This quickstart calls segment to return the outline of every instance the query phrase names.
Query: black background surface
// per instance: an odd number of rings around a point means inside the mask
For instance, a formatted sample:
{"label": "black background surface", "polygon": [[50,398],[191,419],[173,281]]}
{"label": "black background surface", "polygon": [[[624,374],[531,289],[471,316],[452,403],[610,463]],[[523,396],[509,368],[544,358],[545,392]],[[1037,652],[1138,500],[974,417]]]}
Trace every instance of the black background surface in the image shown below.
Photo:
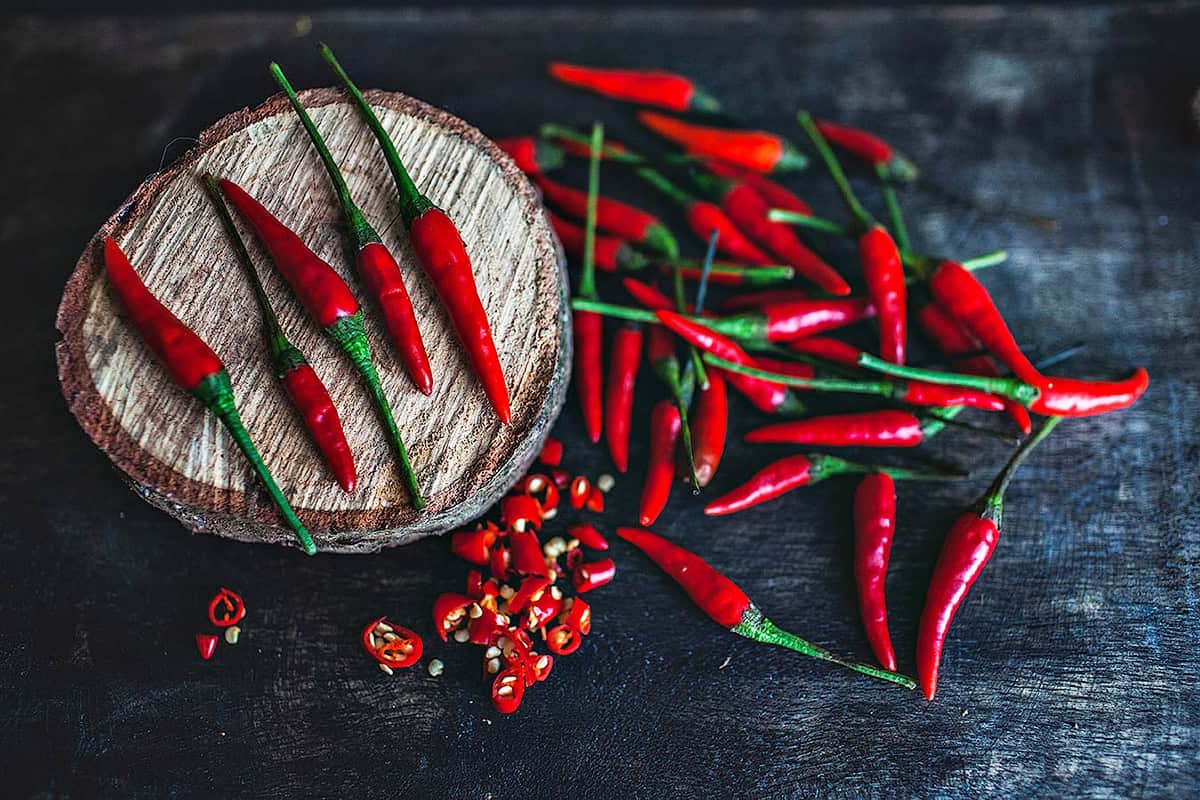
{"label": "black background surface", "polygon": [[[3,339],[0,577],[0,775],[10,796],[495,796],[744,796],[1171,795],[1196,791],[1200,717],[1195,694],[1200,547],[1196,514],[1198,159],[1189,108],[1200,66],[1197,5],[1148,7],[803,11],[430,11],[62,19],[10,16],[0,30],[6,190],[0,249],[9,287]],[[920,188],[903,194],[915,240],[925,251],[965,256],[1004,246],[1013,258],[984,277],[1023,343],[1037,355],[1083,340],[1089,349],[1062,369],[1082,376],[1118,375],[1130,364],[1146,364],[1154,383],[1139,405],[1121,414],[1064,423],[1009,490],[1004,539],[952,630],[938,702],[722,633],[640,556],[617,544],[618,580],[593,596],[595,633],[507,718],[491,711],[475,648],[437,643],[427,617],[433,596],[459,586],[466,571],[437,539],[375,556],[302,558],[297,552],[191,536],[134,497],[68,414],[55,381],[53,316],[64,281],[88,238],[135,184],[159,165],[165,145],[273,92],[264,64],[278,58],[299,87],[329,83],[313,45],[318,36],[330,42],[362,85],[400,89],[457,113],[496,137],[529,131],[546,119],[581,125],[603,117],[611,134],[637,147],[651,144],[625,108],[551,84],[542,71],[547,59],[670,67],[698,78],[747,120],[802,138],[790,119],[797,105],[883,132],[922,166],[930,185],[973,197],[987,212]],[[846,654],[868,658],[852,591],[849,524],[854,481],[832,481],[734,517],[710,521],[680,488],[655,528],[695,549],[742,584],[775,621]],[[951,431],[920,453],[874,455],[894,463],[953,462],[977,476],[965,484],[901,487],[900,526],[888,583],[892,628],[903,671],[912,671],[916,616],[944,530],[1004,461],[1004,446]],[[448,669],[436,679],[420,668],[386,679],[357,647],[359,626],[382,613],[417,625]],[[252,608],[241,644],[200,662],[191,639],[218,584],[241,589]],[[645,456],[646,416],[657,389],[648,373],[640,383],[631,472],[617,482],[604,527],[633,520]],[[724,491],[786,448],[748,448],[735,440],[755,419],[738,400],[739,421],[713,491]],[[585,447],[574,395],[555,431],[567,442],[567,467],[593,476],[611,469],[602,449]],[[605,171],[605,190],[651,206],[684,235],[680,216],[626,179]],[[823,212],[841,213],[824,175],[814,169],[792,182]],[[1013,208],[1058,219],[1055,231],[1024,224]],[[835,263],[853,265],[850,250],[824,241]],[[855,182],[878,210],[869,180]]]}

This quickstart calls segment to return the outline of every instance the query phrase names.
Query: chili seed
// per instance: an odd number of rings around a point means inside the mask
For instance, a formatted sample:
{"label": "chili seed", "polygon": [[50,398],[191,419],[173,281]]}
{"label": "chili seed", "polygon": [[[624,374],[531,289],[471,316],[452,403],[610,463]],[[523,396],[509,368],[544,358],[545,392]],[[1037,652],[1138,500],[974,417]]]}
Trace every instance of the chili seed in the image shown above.
{"label": "chili seed", "polygon": [[498,658],[493,658],[487,661],[487,672],[490,674],[495,674],[499,672],[500,668],[500,662]]}
{"label": "chili seed", "polygon": [[558,510],[557,508],[552,508],[545,511],[543,515],[543,520],[549,520],[554,518],[557,516]]}
{"label": "chili seed", "polygon": [[394,641],[400,638],[398,634],[389,631],[383,635],[384,641]]}
{"label": "chili seed", "polygon": [[615,486],[615,478],[610,474],[605,473],[598,477],[596,485],[601,491],[607,493]]}
{"label": "chili seed", "polygon": [[562,600],[562,593],[557,586],[550,586],[550,593],[553,598],[557,600]]}
{"label": "chili seed", "polygon": [[469,633],[464,629],[460,629],[454,632],[454,640],[459,643],[466,643],[469,639]]}
{"label": "chili seed", "polygon": [[473,603],[469,610],[469,615],[472,619],[476,619],[481,617],[483,613],[481,606],[477,603]]}
{"label": "chili seed", "polygon": [[512,598],[515,594],[515,590],[509,585],[506,584],[501,586],[499,593],[500,597],[507,600]]}
{"label": "chili seed", "polygon": [[240,634],[240,627],[234,625],[227,628],[224,635],[225,640],[230,644],[233,645],[237,644]]}
{"label": "chili seed", "polygon": [[507,696],[513,694],[513,688],[509,685],[505,684],[501,685],[497,691],[497,696]]}
{"label": "chili seed", "polygon": [[523,518],[521,518],[516,520],[513,524],[513,530],[517,532],[524,532],[527,527],[527,521]]}
{"label": "chili seed", "polygon": [[548,656],[541,656],[538,660],[535,665],[535,669],[540,670],[538,671],[545,669],[549,662]]}
{"label": "chili seed", "polygon": [[444,663],[438,659],[434,659],[429,662],[428,671],[430,675],[436,677],[442,674],[444,670]]}
{"label": "chili seed", "polygon": [[580,542],[577,538],[573,538],[567,541],[567,550],[574,550],[580,548]]}
{"label": "chili seed", "polygon": [[501,678],[500,682],[502,686],[516,682],[517,679],[515,675],[506,675],[505,677]]}
{"label": "chili seed", "polygon": [[373,632],[368,634],[370,643],[372,649],[378,649],[378,644],[375,636]]}
{"label": "chili seed", "polygon": [[485,658],[491,659],[497,657],[501,655],[501,649],[494,645],[493,646],[489,646],[485,652]]}
{"label": "chili seed", "polygon": [[386,632],[391,632],[394,630],[392,626],[384,622],[379,622],[376,626],[377,629]]}
{"label": "chili seed", "polygon": [[378,665],[381,671],[388,675],[393,675],[394,671],[387,665],[379,661]]}
{"label": "chili seed", "polygon": [[540,477],[533,477],[528,482],[526,488],[528,493],[531,493],[535,494],[540,492],[547,487],[545,487],[545,480]]}

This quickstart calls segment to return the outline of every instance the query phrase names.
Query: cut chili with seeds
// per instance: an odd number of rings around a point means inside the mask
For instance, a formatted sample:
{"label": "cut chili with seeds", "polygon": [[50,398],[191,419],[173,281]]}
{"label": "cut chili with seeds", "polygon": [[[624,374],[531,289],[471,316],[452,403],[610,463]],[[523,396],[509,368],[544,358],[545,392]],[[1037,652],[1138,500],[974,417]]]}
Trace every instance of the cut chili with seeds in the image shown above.
{"label": "cut chili with seeds", "polygon": [[432,612],[435,627],[442,641],[446,641],[448,634],[465,624],[470,606],[475,602],[470,596],[453,593],[443,593],[434,602]]}
{"label": "cut chili with seeds", "polygon": [[246,613],[246,606],[241,596],[229,589],[221,588],[211,600],[208,606],[208,616],[211,623],[219,627],[227,627],[235,624],[243,619]]}
{"label": "cut chili with seeds", "polygon": [[582,644],[583,634],[570,626],[565,624],[561,624],[550,629],[547,633],[545,639],[548,650],[557,655],[569,655],[576,651]]}
{"label": "cut chili with seeds", "polygon": [[423,651],[422,638],[410,629],[389,623],[386,616],[369,623],[363,630],[361,636],[364,649],[378,662],[393,668],[403,668],[411,666],[419,661]]}
{"label": "cut chili with seeds", "polygon": [[569,495],[570,503],[573,508],[578,509],[583,508],[591,492],[591,485],[589,480],[583,476],[576,476],[572,481],[570,486]]}
{"label": "cut chili with seeds", "polygon": [[615,574],[615,564],[613,560],[608,558],[597,561],[579,564],[572,570],[572,582],[577,593],[585,593],[611,582]]}
{"label": "cut chili with seeds", "polygon": [[564,451],[563,441],[549,436],[545,441],[539,456],[540,463],[553,467],[558,466],[561,462]]}

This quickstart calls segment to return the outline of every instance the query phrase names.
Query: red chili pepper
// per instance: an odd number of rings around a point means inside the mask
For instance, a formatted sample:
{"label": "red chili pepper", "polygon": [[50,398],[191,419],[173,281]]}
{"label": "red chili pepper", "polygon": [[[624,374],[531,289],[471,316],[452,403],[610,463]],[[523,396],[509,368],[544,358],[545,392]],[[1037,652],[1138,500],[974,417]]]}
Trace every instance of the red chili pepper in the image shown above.
{"label": "red chili pepper", "polygon": [[[649,260],[621,239],[597,234],[595,238],[594,253],[594,261],[596,268],[609,272],[622,271],[637,271],[643,269],[649,264]],[[574,258],[582,259],[584,248],[584,229],[547,210],[547,218],[561,242],[566,253]]]}
{"label": "red chili pepper", "polygon": [[[952,319],[934,302],[928,302],[916,313],[915,318],[923,331],[944,354],[954,356],[975,352],[980,349],[979,343]],[[999,376],[999,371],[987,356],[974,356],[955,360],[952,366],[957,371],[993,377]],[[1006,410],[1023,433],[1027,434],[1033,429],[1028,411],[1016,401],[1008,400],[1005,404]]]}
{"label": "red chili pepper", "polygon": [[603,416],[602,401],[603,363],[602,358],[603,318],[597,313],[577,310],[572,313],[575,348],[575,362],[574,367],[576,388],[581,402],[588,438],[593,444],[600,441]]}
{"label": "red chili pepper", "polygon": [[740,511],[776,498],[796,488],[817,483],[832,477],[845,474],[879,472],[901,479],[924,480],[946,480],[964,477],[956,474],[919,472],[902,468],[860,464],[821,454],[789,456],[772,463],[755,474],[745,483],[709,503],[704,509],[705,515],[723,515]]}
{"label": "red chili pepper", "polygon": [[[368,624],[361,633],[363,647],[375,660],[392,668],[405,668],[418,662],[423,652],[423,643],[421,637],[410,629],[389,623],[385,615]],[[387,638],[390,633],[393,638]]]}
{"label": "red chili pepper", "polygon": [[800,289],[768,289],[752,292],[738,293],[725,298],[720,305],[721,311],[728,314],[760,309],[765,305],[787,303],[811,299],[808,291]]}
{"label": "red chili pepper", "polygon": [[525,610],[524,624],[527,629],[534,630],[542,628],[557,616],[562,609],[563,603],[561,596],[556,598],[554,593],[550,591],[545,591],[530,600]]}
{"label": "red chili pepper", "polygon": [[195,636],[195,641],[202,659],[209,660],[215,652],[218,642],[218,637],[214,635],[197,633]]}
{"label": "red chili pepper", "polygon": [[208,606],[208,616],[212,624],[218,627],[227,627],[235,624],[245,617],[246,607],[241,596],[231,590],[222,587],[211,600]]}
{"label": "red chili pepper", "polygon": [[572,548],[566,552],[566,565],[568,570],[572,571],[582,564],[585,557],[583,551],[579,548]]}
{"label": "red chili pepper", "polygon": [[818,417],[762,427],[747,433],[744,440],[750,443],[784,443],[829,446],[903,447],[914,447],[922,442],[924,435],[920,421],[914,414],[897,410],[874,411]]}
{"label": "red chili pepper", "polygon": [[886,360],[899,364],[905,363],[907,332],[907,294],[903,267],[898,249],[890,234],[881,225],[874,225],[859,238],[858,247],[864,278],[879,319],[880,333],[880,354]]}
{"label": "red chili pepper", "polygon": [[338,63],[331,50],[322,44],[321,54],[348,90],[380,145],[399,192],[401,213],[409,229],[413,250],[449,316],[488,398],[502,423],[510,423],[511,413],[507,388],[485,310],[480,302],[470,259],[458,229],[448,215],[419,191],[408,174],[388,134],[361,93]]}
{"label": "red chili pepper", "polygon": [[[475,604],[469,609],[467,622],[468,640],[471,644],[490,645],[494,643],[499,636],[504,634],[507,630],[509,622],[508,618],[494,609]],[[481,613],[477,616],[473,616],[477,610]]]}
{"label": "red chili pepper", "polygon": [[1009,483],[1022,462],[1059,422],[1059,418],[1051,417],[1038,432],[1023,443],[972,510],[958,517],[946,537],[933,572],[919,626],[917,644],[917,665],[920,682],[927,699],[932,701],[936,692],[941,655],[949,627],[957,610],[989,559],[998,542],[1003,512],[1003,497]]}
{"label": "red chili pepper", "polygon": [[539,462],[548,466],[555,467],[559,465],[563,456],[564,448],[562,441],[552,437],[548,437],[545,441],[539,456]]}
{"label": "red chili pepper", "polygon": [[374,365],[358,305],[346,283],[336,271],[309,249],[297,235],[285,226],[255,199],[231,181],[223,179],[218,182],[222,192],[255,232],[276,267],[313,318],[348,356],[368,387],[399,459],[402,478],[417,510],[425,507],[421,492]]}
{"label": "red chili pepper", "polygon": [[175,382],[195,396],[218,417],[253,467],[306,553],[312,556],[316,551],[316,545],[276,483],[244,426],[236,409],[231,383],[222,361],[208,345],[152,295],[112,237],[106,237],[103,243],[106,274],[138,335],[163,366]]}
{"label": "red chili pepper", "polygon": [[[518,485],[516,489],[537,499],[539,495],[543,495],[539,501],[543,514],[557,508],[559,502],[558,479],[541,473],[530,473]],[[556,474],[562,471],[554,470]]]}
{"label": "red chili pepper", "polygon": [[615,574],[615,564],[612,559],[607,559],[581,564],[575,567],[572,573],[572,581],[576,592],[582,594],[611,582]]}
{"label": "red chili pepper", "polygon": [[[697,348],[738,364],[753,365],[753,359],[738,345],[726,337],[677,313],[663,310],[655,313],[666,327]],[[763,412],[790,415],[802,412],[803,406],[785,386],[726,370],[724,376],[732,386],[744,395]]]}
{"label": "red chili pepper", "polygon": [[587,478],[583,476],[576,476],[571,482],[569,494],[571,506],[576,509],[582,509],[591,491],[591,485]]}
{"label": "red chili pepper", "polygon": [[982,343],[986,350],[1009,368],[1019,378],[1027,383],[1036,384],[1042,375],[1021,351],[1006,323],[986,290],[970,272],[955,262],[945,261],[938,266],[929,280],[929,288],[935,300],[944,312]]}
{"label": "red chili pepper", "polygon": [[550,629],[545,636],[546,645],[551,652],[557,655],[569,655],[576,651],[582,645],[583,635],[578,631],[567,624],[560,624]]}
{"label": "red chili pepper", "polygon": [[553,61],[548,67],[550,75],[563,83],[592,91],[616,100],[665,108],[675,111],[693,111],[714,112],[720,109],[719,102],[685,76],[661,70],[594,68]]}
{"label": "red chili pepper", "polygon": [[874,166],[881,166],[886,170],[885,175],[891,179],[903,181],[914,181],[918,175],[916,167],[906,158],[895,150],[891,145],[874,135],[858,129],[825,121],[816,121],[816,126],[823,136],[830,142]]}
{"label": "red chili pepper", "polygon": [[914,380],[904,381],[904,391],[896,398],[901,402],[913,405],[945,408],[962,405],[988,411],[1002,411],[1005,407],[1005,399],[997,395],[965,387],[940,385]]}
{"label": "red chili pepper", "polygon": [[815,370],[811,365],[794,361],[774,358],[760,355],[755,357],[753,361],[754,365],[762,369],[776,373],[806,379],[812,379],[815,375]]}
{"label": "red chili pepper", "polygon": [[721,208],[738,228],[779,258],[794,268],[798,274],[834,295],[850,295],[850,287],[840,275],[818,255],[801,242],[791,226],[781,222],[773,222],[768,217],[770,206],[760,193],[746,182],[698,175],[694,178],[713,198],[719,200]]}
{"label": "red chili pepper", "polygon": [[822,337],[807,337],[788,342],[788,347],[794,351],[818,357],[839,365],[856,367],[862,353],[861,349],[839,340]]}
{"label": "red chili pepper", "polygon": [[651,417],[650,451],[648,467],[640,503],[639,517],[642,525],[650,525],[656,520],[666,504],[675,475],[675,452],[681,430],[681,417],[678,409],[671,400],[661,400],[654,407]]}
{"label": "red chili pepper", "polygon": [[563,150],[550,142],[530,136],[519,136],[495,140],[496,144],[513,159],[519,169],[528,174],[539,174],[559,168],[564,163],[565,157]]}
{"label": "red chili pepper", "polygon": [[745,341],[760,343],[793,341],[874,317],[877,309],[868,298],[839,298],[820,300],[800,300],[763,306],[761,309],[715,320],[706,324],[715,331]]}
{"label": "red chili pepper", "polygon": [[[714,262],[708,276],[709,283],[713,285],[734,286],[754,286],[771,285],[790,280],[796,275],[794,269],[788,266],[744,266],[736,264],[726,264]],[[703,277],[701,268],[686,266],[680,268],[662,264],[660,271],[667,275],[677,268],[685,280],[698,281]]]}
{"label": "red chili pepper", "polygon": [[502,499],[500,506],[502,524],[508,529],[513,530],[524,524],[536,529],[541,527],[544,511],[541,505],[535,498],[528,494],[511,494]]}
{"label": "red chili pepper", "polygon": [[718,624],[734,633],[753,640],[784,647],[818,659],[835,663],[861,673],[912,688],[916,685],[911,679],[893,672],[840,659],[828,651],[777,627],[754,605],[742,589],[695,554],[649,531],[630,528],[617,528],[618,536],[641,550],[685,591],[696,605]]}
{"label": "red chili pepper", "polygon": [[[566,153],[577,158],[590,159],[591,154],[588,136],[558,125],[548,124],[541,127],[541,135],[550,139]],[[599,156],[601,160],[614,160],[621,163],[642,163],[644,159],[630,152],[627,146],[606,136]]]}
{"label": "red chili pepper", "polygon": [[727,397],[725,379],[718,370],[709,370],[709,387],[701,387],[697,395],[695,409],[692,416],[693,446],[693,467],[699,486],[704,487],[708,485],[716,471],[724,451],[728,425]]}
{"label": "red chili pepper", "polygon": [[578,539],[581,545],[588,548],[602,551],[610,549],[607,541],[594,526],[589,523],[583,523],[568,528],[567,533],[568,537]]}
{"label": "red chili pepper", "polygon": [[878,473],[865,476],[855,493],[854,510],[855,529],[854,568],[861,617],[868,640],[877,659],[883,667],[889,670],[896,670],[896,661],[888,627],[885,593],[885,583],[890,553],[896,525],[896,495],[894,481],[886,474]]}
{"label": "red chili pepper", "polygon": [[641,305],[652,310],[675,310],[675,304],[669,297],[656,287],[634,278],[623,278],[622,284],[626,291]]}
{"label": "red chili pepper", "polygon": [[656,133],[685,147],[689,153],[716,159],[764,173],[800,170],[807,166],[808,158],[783,138],[775,134],[758,130],[729,130],[692,124],[654,112],[644,111],[638,113],[638,119]]}
{"label": "red chili pepper", "polygon": [[491,692],[492,704],[496,711],[506,714],[515,712],[522,701],[525,689],[524,677],[526,672],[523,664],[518,663],[497,674],[493,682]]}
{"label": "red chili pepper", "polygon": [[432,610],[432,614],[435,627],[442,641],[446,641],[448,634],[465,624],[468,614],[468,610],[474,601],[470,596],[454,593],[443,593],[435,600]]}
{"label": "red chili pepper", "polygon": [[643,338],[642,327],[635,322],[618,326],[612,343],[609,374],[605,390],[604,408],[605,418],[605,433],[610,454],[618,471],[622,473],[627,471],[630,427],[636,378],[641,356]]}
{"label": "red chili pepper", "polygon": [[564,609],[559,618],[560,623],[570,627],[585,635],[590,632],[592,619],[590,605],[579,597],[568,599],[564,604]]}
{"label": "red chili pepper", "polygon": [[683,210],[688,224],[700,241],[707,243],[715,229],[719,234],[717,246],[719,250],[738,261],[752,264],[772,265],[772,258],[743,234],[716,204],[700,200],[677,186],[656,170],[646,167],[637,169],[637,174],[679,205]]}
{"label": "red chili pepper", "polygon": [[1145,368],[1139,368],[1127,378],[1119,381],[1090,381],[1068,378],[1045,376],[1036,384],[1039,396],[1028,406],[1031,411],[1040,414],[1058,416],[1089,416],[1107,413],[1125,408],[1133,404],[1148,388],[1149,377]]}
{"label": "red chili pepper", "polygon": [[[643,244],[674,260],[678,255],[678,245],[668,229],[654,216],[631,205],[603,196],[598,196],[596,210],[596,227],[620,238]],[[588,195],[586,191],[581,191],[553,181],[543,176],[539,176],[535,179],[546,200],[567,214],[578,219],[586,218]]]}
{"label": "red chili pepper", "polygon": [[535,533],[531,530],[518,531],[514,530],[508,534],[509,546],[511,553],[511,572],[520,575],[544,575],[546,571],[546,562],[539,542]]}
{"label": "red chili pepper", "polygon": [[790,190],[758,172],[742,168],[720,161],[709,161],[705,164],[708,170],[719,177],[743,181],[754,189],[769,203],[771,208],[777,208],[805,215],[812,215],[811,207],[801,198]]}

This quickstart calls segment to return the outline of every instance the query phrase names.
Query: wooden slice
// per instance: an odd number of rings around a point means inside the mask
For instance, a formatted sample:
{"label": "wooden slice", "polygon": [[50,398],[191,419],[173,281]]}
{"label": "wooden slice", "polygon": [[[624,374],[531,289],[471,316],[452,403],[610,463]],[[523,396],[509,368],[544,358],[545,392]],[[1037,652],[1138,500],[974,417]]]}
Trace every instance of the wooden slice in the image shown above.
{"label": "wooden slice", "polygon": [[[192,530],[248,541],[296,544],[242,455],[214,416],[170,380],[138,338],[104,278],[99,243],[102,236],[115,236],[152,292],[211,345],[228,367],[242,418],[273,473],[323,551],[368,552],[458,527],[483,513],[520,477],[536,456],[564,401],[571,348],[565,261],[531,185],[508,158],[478,130],[451,115],[401,94],[376,91],[367,94],[418,185],[457,222],[471,257],[512,400],[512,424],[499,424],[415,255],[398,211],[397,193],[374,138],[339,90],[319,89],[300,93],[345,175],[353,196],[400,263],[430,359],[436,386],[428,398],[411,384],[385,334],[378,311],[357,280],[332,185],[296,116],[282,95],[224,118],[201,135],[199,144],[174,165],[143,183],[99,231],[77,263],[59,307],[57,357],[63,391],[80,424],[148,502],[166,511]],[[198,177],[205,171],[229,178],[250,192],[341,273],[360,298],[376,364],[428,503],[420,515],[409,504],[381,424],[357,373],[294,299],[248,228],[240,226],[284,328],[326,384],[339,411],[358,467],[359,485],[348,495],[336,485],[273,374],[255,298]]]}

